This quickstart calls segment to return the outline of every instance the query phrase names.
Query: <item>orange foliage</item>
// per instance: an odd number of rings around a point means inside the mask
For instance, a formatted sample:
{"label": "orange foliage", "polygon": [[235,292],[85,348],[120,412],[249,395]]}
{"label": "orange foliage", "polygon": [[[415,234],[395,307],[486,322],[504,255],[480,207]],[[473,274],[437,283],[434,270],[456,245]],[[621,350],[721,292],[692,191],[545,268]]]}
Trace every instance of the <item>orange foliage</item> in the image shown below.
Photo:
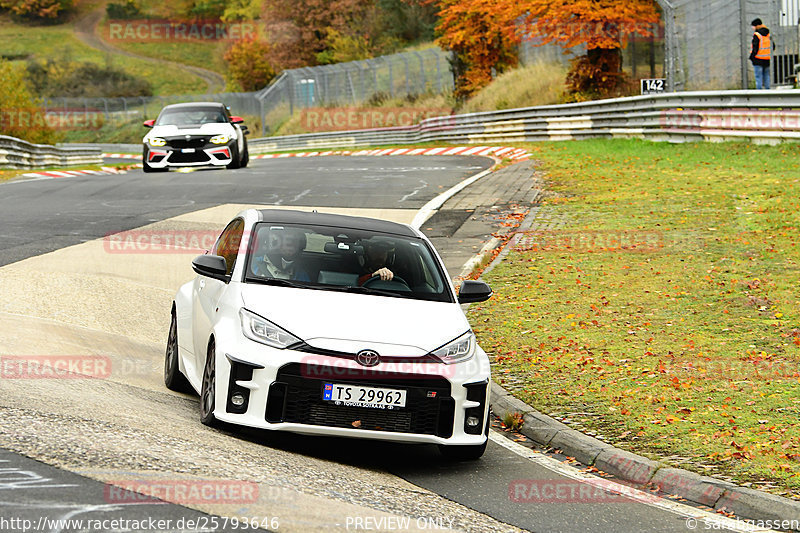
{"label": "orange foliage", "polygon": [[74,7],[74,0],[0,0],[0,9],[6,9],[13,14],[26,18],[35,19],[55,19],[65,11]]}
{"label": "orange foliage", "polygon": [[229,74],[241,87],[245,91],[253,91],[263,89],[275,75],[275,71],[269,60],[270,46],[256,36],[238,41],[224,54],[224,58],[228,65]]}
{"label": "orange foliage", "polygon": [[453,65],[454,75],[456,79],[456,97],[461,98],[466,97],[489,83],[492,78],[492,68],[497,74],[517,64],[516,45],[520,42],[513,22],[518,16],[517,6],[508,0],[439,0],[439,21],[437,25],[437,43],[442,47],[453,51],[456,57]]}
{"label": "orange foliage", "polygon": [[[582,43],[589,50],[617,50],[624,45],[628,34],[635,33],[646,36],[651,34],[651,26],[659,21],[659,13],[653,0],[439,0],[429,0],[439,4],[438,43],[455,53],[456,96],[464,97],[491,82],[492,69],[498,73],[516,64],[516,47],[523,36],[537,37],[540,44],[555,43],[568,48]],[[570,88],[576,92],[588,86],[598,93],[607,93],[610,86],[616,87],[623,79],[618,70],[613,72],[607,69],[619,67],[610,53],[590,53],[574,63],[571,73]]]}
{"label": "orange foliage", "polygon": [[526,0],[521,9],[526,12],[522,28],[531,35],[540,37],[542,44],[554,42],[566,48],[585,43],[586,49],[615,49],[625,45],[624,39],[633,32],[648,37],[651,33],[651,25],[659,22],[659,14],[654,0]]}

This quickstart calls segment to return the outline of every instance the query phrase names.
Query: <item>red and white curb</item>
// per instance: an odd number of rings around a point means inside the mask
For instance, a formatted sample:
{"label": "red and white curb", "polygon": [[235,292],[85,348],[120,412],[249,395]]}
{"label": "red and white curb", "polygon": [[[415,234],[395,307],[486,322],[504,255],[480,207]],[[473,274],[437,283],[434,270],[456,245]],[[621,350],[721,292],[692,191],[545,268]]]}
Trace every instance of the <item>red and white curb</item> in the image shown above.
{"label": "red and white curb", "polygon": [[126,170],[113,167],[101,167],[101,170],[71,170],[49,171],[34,172],[22,174],[21,176],[29,178],[61,178],[85,175],[102,175],[121,174],[126,172]]}
{"label": "red and white curb", "polygon": [[497,159],[507,158],[514,161],[523,161],[529,159],[530,155],[527,150],[518,148],[497,146],[493,147],[485,146],[470,147],[461,146],[459,147],[409,148],[398,148],[363,150],[341,150],[272,154],[252,155],[251,159],[264,159],[298,157],[309,157],[338,155],[361,156],[385,156],[408,155],[444,155],[448,156],[461,155],[487,156]]}
{"label": "red and white curb", "polygon": [[[459,147],[408,148],[373,149],[369,150],[345,150],[323,151],[253,155],[251,159],[266,159],[296,157],[309,157],[339,155],[358,156],[437,155],[449,156],[464,155],[484,156],[491,157],[498,161],[505,158],[516,162],[528,160],[531,156],[527,150],[518,148],[497,146],[491,147],[486,146],[468,147],[461,146]],[[105,175],[126,173],[126,170],[113,167],[101,167],[101,170],[67,170],[34,172],[22,174],[23,177],[44,179],[69,177],[83,175]],[[106,158],[141,160],[142,156],[137,154],[103,153],[101,157]],[[141,163],[133,167],[140,167]]]}
{"label": "red and white curb", "polygon": [[[487,156],[499,159],[506,158],[515,161],[523,161],[529,159],[530,155],[527,150],[518,148],[497,146],[461,146],[456,147],[410,148],[398,148],[363,150],[338,150],[271,154],[251,155],[251,159],[265,159],[299,157],[309,157],[339,155],[362,156],[428,155],[464,155]],[[102,158],[131,159],[141,160],[141,154],[102,153]]]}
{"label": "red and white curb", "polygon": [[104,158],[125,159],[130,159],[139,160],[143,159],[141,154],[136,154],[108,153],[104,153],[100,155]]}

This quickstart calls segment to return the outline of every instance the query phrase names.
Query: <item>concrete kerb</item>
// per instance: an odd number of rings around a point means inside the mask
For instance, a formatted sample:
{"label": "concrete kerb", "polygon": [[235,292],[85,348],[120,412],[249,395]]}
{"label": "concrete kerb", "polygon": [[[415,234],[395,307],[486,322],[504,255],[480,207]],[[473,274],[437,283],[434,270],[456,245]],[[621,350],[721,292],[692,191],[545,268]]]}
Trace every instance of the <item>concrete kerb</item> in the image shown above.
{"label": "concrete kerb", "polygon": [[[561,450],[562,454],[571,457],[588,466],[593,466],[603,472],[611,474],[623,482],[645,489],[656,489],[685,500],[752,520],[777,521],[789,526],[782,529],[800,531],[800,502],[737,485],[682,469],[669,467],[665,464],[619,448],[579,432],[539,411],[515,397],[497,382],[492,382],[490,403],[493,413],[501,418],[516,413],[522,414],[524,423],[518,432],[540,445]],[[506,245],[482,273],[487,273],[504,260],[512,247]],[[531,227],[538,210],[533,208],[519,226],[518,231],[524,231]],[[488,250],[482,249],[469,264],[476,264]],[[501,246],[504,242],[497,240],[490,249]],[[468,268],[464,268],[461,275],[469,275]]]}

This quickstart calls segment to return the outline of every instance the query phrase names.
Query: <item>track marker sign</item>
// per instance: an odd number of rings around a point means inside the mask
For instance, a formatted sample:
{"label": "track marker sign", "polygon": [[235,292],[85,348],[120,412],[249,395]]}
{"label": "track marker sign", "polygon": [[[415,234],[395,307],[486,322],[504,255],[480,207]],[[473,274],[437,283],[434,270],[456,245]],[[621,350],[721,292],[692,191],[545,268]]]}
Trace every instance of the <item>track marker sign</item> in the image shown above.
{"label": "track marker sign", "polygon": [[666,92],[666,79],[662,78],[648,78],[640,80],[641,95],[662,93]]}

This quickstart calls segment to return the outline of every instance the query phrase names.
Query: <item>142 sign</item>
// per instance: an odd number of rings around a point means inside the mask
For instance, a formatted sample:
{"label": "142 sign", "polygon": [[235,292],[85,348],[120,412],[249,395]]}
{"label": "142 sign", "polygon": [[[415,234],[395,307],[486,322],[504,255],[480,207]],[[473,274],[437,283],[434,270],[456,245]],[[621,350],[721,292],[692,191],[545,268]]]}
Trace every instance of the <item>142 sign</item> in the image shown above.
{"label": "142 sign", "polygon": [[649,79],[640,79],[641,94],[647,94],[662,93],[666,91],[666,80],[662,78],[653,78]]}

